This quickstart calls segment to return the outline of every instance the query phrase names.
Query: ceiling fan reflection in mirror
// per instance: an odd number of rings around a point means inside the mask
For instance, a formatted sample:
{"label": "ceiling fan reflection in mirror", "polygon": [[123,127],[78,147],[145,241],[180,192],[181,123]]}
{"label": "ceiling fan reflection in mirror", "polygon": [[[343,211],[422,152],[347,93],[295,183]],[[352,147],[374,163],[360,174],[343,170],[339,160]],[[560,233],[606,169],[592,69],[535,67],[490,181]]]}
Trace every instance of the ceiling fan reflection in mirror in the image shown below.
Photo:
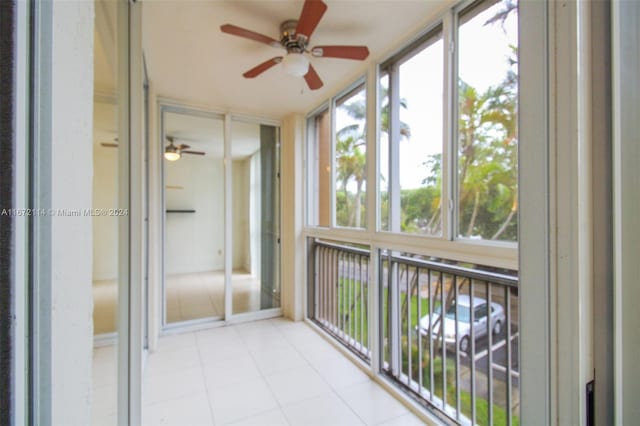
{"label": "ceiling fan reflection in mirror", "polygon": [[[169,136],[167,138],[170,144],[165,147],[164,158],[170,161],[176,161],[181,158],[182,154],[199,155],[203,156],[206,152],[189,150],[190,145],[184,144],[175,145],[173,137]],[[107,148],[118,148],[119,146],[117,142],[118,138],[113,139],[116,142],[101,142],[100,145]]]}
{"label": "ceiling fan reflection in mirror", "polygon": [[174,141],[174,137],[168,136],[165,138],[169,141],[169,145],[165,146],[164,158],[169,161],[176,161],[181,158],[181,154],[201,155],[205,155],[206,152],[189,150],[190,146],[186,144],[175,145]]}
{"label": "ceiling fan reflection in mirror", "polygon": [[327,9],[327,5],[320,0],[305,0],[301,14],[298,20],[286,20],[280,26],[280,41],[267,36],[230,24],[220,26],[221,32],[253,40],[273,47],[286,49],[287,53],[285,56],[277,56],[262,63],[244,73],[244,78],[254,78],[281,62],[285,71],[292,76],[303,76],[310,89],[315,90],[322,87],[323,83],[313,66],[305,54],[309,54],[313,57],[336,58],[343,59],[364,60],[369,56],[369,49],[365,46],[338,45],[334,46],[316,46],[309,49],[309,43],[311,36]]}

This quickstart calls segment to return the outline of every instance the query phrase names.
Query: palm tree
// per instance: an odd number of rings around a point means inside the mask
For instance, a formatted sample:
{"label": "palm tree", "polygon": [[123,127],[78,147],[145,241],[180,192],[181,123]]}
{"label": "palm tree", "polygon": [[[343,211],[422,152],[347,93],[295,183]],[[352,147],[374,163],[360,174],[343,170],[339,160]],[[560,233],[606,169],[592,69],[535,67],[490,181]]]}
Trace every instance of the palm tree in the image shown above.
{"label": "palm tree", "polygon": [[[360,227],[362,214],[362,191],[366,178],[366,136],[363,124],[366,117],[366,104],[365,99],[362,95],[353,101],[344,103],[340,106],[355,122],[338,130],[336,134],[336,170],[345,198],[345,206],[348,211],[349,199],[349,193],[347,187],[349,181],[353,179],[356,185],[356,192],[353,201],[354,205],[349,216],[348,226]],[[388,89],[383,87],[382,92],[381,123],[381,131],[388,134],[390,121],[389,115],[390,111],[389,106]],[[410,139],[411,132],[408,124],[400,121],[400,134],[403,139]],[[405,99],[400,99],[401,108],[407,108],[407,103]]]}

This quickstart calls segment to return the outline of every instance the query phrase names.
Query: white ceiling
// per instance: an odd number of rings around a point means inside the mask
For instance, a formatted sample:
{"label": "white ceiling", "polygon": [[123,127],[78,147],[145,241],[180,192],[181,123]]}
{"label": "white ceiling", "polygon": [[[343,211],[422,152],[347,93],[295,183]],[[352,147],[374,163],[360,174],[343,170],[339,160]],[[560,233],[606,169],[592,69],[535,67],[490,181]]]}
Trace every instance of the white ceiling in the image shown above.
{"label": "white ceiling", "polygon": [[144,0],[143,5],[143,43],[149,75],[157,95],[196,104],[207,105],[228,111],[279,119],[293,112],[305,113],[365,72],[368,64],[382,59],[402,41],[415,34],[448,2],[431,0],[325,0],[328,9],[312,37],[310,45],[331,45],[336,44],[367,45],[371,53],[366,62],[313,57],[312,62],[325,85],[317,91],[310,91],[302,78],[288,77],[278,65],[254,79],[244,79],[242,73],[273,57],[281,55],[284,51],[246,39],[222,33],[219,28],[222,24],[229,23],[278,39],[279,25],[284,20],[298,18],[303,4],[303,0],[254,0],[248,1]]}

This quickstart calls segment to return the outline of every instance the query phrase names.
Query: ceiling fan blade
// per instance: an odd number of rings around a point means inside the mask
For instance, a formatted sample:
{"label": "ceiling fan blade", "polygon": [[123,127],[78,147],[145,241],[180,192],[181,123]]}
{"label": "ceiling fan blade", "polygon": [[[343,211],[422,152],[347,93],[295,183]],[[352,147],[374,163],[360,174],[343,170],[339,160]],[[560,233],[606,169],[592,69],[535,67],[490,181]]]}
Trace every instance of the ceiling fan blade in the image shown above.
{"label": "ceiling fan blade", "polygon": [[304,35],[308,39],[310,38],[316,27],[327,9],[327,5],[320,0],[306,0],[301,13],[296,29],[296,35]]}
{"label": "ceiling fan blade", "polygon": [[311,90],[316,90],[322,87],[323,83],[312,65],[310,63],[309,68],[307,74],[305,74],[304,78],[307,83],[307,84]]}
{"label": "ceiling fan blade", "polygon": [[244,73],[243,76],[246,78],[254,78],[282,61],[282,57],[275,57],[271,59],[264,62]]}
{"label": "ceiling fan blade", "polygon": [[181,153],[182,154],[202,155],[205,155],[205,152],[198,151],[182,150]]}
{"label": "ceiling fan blade", "polygon": [[369,54],[369,49],[365,46],[317,46],[311,49],[311,54],[316,57],[320,57],[339,58],[346,59],[363,60],[367,58]]}
{"label": "ceiling fan blade", "polygon": [[105,142],[101,142],[100,145],[104,147],[113,148],[118,148],[118,144],[114,143]]}
{"label": "ceiling fan blade", "polygon": [[272,38],[237,26],[229,24],[225,24],[220,27],[221,31],[225,33],[238,36],[249,39],[275,47],[279,48],[282,47],[280,42]]}
{"label": "ceiling fan blade", "polygon": [[180,144],[177,148],[182,151],[186,149],[189,149],[190,147],[190,145],[184,144]]}

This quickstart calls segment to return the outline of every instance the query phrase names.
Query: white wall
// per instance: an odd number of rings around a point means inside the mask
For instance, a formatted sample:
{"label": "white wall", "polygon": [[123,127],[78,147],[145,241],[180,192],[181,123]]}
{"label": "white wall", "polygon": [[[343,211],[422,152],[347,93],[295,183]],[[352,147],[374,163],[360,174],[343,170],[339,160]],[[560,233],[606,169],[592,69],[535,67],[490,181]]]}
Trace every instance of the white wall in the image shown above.
{"label": "white wall", "polygon": [[224,179],[222,159],[189,155],[184,155],[180,160],[173,162],[165,161],[165,185],[182,187],[184,189],[165,189],[166,209],[195,209],[196,213],[166,213],[166,274],[172,274],[224,270]]}
{"label": "white wall", "polygon": [[[89,1],[53,2],[52,127],[52,208],[77,209],[90,208],[92,201],[92,132],[94,3]],[[52,386],[51,393],[53,425],[90,425],[90,409],[93,335],[92,324],[92,224],[90,216],[69,217],[53,216],[52,221],[52,287],[51,348]]]}
{"label": "white wall", "polygon": [[249,201],[250,191],[250,159],[232,160],[232,176],[233,182],[232,186],[233,232],[233,247],[232,266],[234,270],[244,270],[251,273],[251,256],[249,236],[250,214],[250,205]]}

